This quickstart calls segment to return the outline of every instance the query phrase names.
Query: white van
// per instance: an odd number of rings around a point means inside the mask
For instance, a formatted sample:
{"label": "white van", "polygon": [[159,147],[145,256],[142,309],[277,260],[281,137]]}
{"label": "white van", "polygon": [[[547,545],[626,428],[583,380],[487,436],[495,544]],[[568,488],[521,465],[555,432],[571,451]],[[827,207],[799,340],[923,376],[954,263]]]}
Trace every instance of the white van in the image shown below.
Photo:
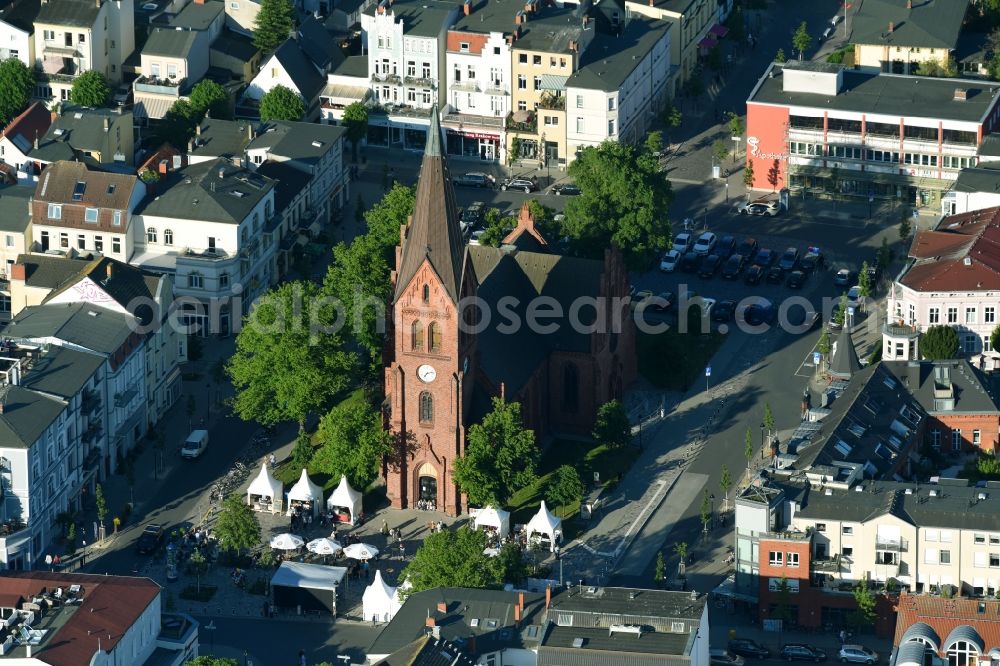
{"label": "white van", "polygon": [[194,459],[200,457],[207,447],[208,443],[209,435],[207,430],[193,430],[190,434],[183,445],[180,454],[182,458],[189,459]]}

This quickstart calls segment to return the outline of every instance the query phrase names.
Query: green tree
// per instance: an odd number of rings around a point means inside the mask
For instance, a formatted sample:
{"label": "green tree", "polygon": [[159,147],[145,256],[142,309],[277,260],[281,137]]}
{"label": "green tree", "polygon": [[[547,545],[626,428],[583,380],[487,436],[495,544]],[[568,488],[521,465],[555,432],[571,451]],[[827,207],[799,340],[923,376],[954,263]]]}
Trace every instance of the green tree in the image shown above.
{"label": "green tree", "polygon": [[912,230],[910,219],[909,210],[904,208],[901,212],[898,228],[898,233],[901,240],[908,238]]}
{"label": "green tree", "polygon": [[753,187],[754,181],[754,170],[753,161],[748,159],[745,164],[743,178],[743,182],[748,191]]}
{"label": "green tree", "polygon": [[105,107],[110,99],[111,91],[109,84],[103,74],[97,70],[89,70],[74,79],[70,93],[70,100],[74,105],[93,108]]}
{"label": "green tree", "polygon": [[346,138],[352,143],[353,161],[357,161],[358,144],[364,139],[367,133],[368,121],[368,109],[362,102],[354,102],[344,108],[342,122],[346,130]]}
{"label": "green tree", "polygon": [[546,490],[546,498],[557,507],[567,508],[580,501],[585,489],[577,469],[570,465],[561,465],[555,472]]}
{"label": "green tree", "polygon": [[823,356],[827,356],[831,350],[831,342],[828,327],[824,326],[822,330],[821,335],[817,344],[817,349]]}
{"label": "green tree", "polygon": [[98,483],[95,489],[95,501],[98,520],[101,527],[103,528],[105,520],[108,514],[108,508],[102,484]]}
{"label": "green tree", "polygon": [[663,122],[667,129],[669,134],[670,130],[680,127],[683,121],[683,116],[681,111],[675,105],[672,100],[668,100],[665,106],[662,117]]}
{"label": "green tree", "polygon": [[238,663],[236,659],[218,657],[211,655],[202,655],[185,662],[185,666],[238,666]]}
{"label": "green tree", "polygon": [[654,568],[654,580],[658,587],[662,587],[666,578],[666,568],[665,559],[662,551],[658,550]]}
{"label": "green tree", "polygon": [[954,359],[959,349],[959,337],[954,328],[944,325],[930,326],[919,338],[919,350],[923,359],[934,360]]}
{"label": "green tree", "polygon": [[364,490],[378,477],[382,460],[392,453],[393,435],[382,427],[382,414],[364,401],[350,401],[336,406],[321,418],[318,430],[320,445],[311,465],[314,471],[328,474],[337,481],[344,474],[353,487]]}
{"label": "green tree", "polygon": [[254,25],[253,38],[253,45],[262,51],[271,52],[290,37],[294,24],[294,8],[291,0],[262,0]]}
{"label": "green tree", "polygon": [[260,97],[259,112],[262,121],[274,120],[281,121],[301,121],[305,111],[305,106],[301,96],[284,85],[277,85]]}
{"label": "green tree", "polygon": [[194,129],[200,119],[200,117],[188,100],[180,99],[169,108],[157,127],[155,133],[159,141],[168,143],[182,150],[186,148],[189,140],[194,136]]}
{"label": "green tree", "polygon": [[363,359],[362,366],[369,380],[375,381],[381,372],[384,337],[385,306],[390,296],[390,272],[395,266],[395,249],[399,241],[400,228],[412,213],[415,199],[414,187],[395,184],[378,203],[365,213],[366,233],[356,237],[348,244],[342,242],[333,248],[333,259],[324,280],[323,295],[339,300],[344,308],[344,321],[355,346],[361,350]]}
{"label": "green tree", "polygon": [[680,542],[675,544],[673,549],[675,554],[679,557],[678,571],[678,577],[684,577],[689,548],[687,542]]}
{"label": "green tree", "polygon": [[699,512],[700,517],[703,527],[703,532],[707,533],[712,517],[712,510],[710,497],[707,487],[703,491],[703,496]]}
{"label": "green tree", "polygon": [[241,494],[237,493],[230,495],[225,499],[222,510],[219,514],[214,530],[220,549],[225,552],[240,553],[256,547],[261,542],[261,529],[255,513],[247,503]]}
{"label": "green tree", "polygon": [[516,219],[509,216],[504,216],[497,208],[489,208],[484,217],[484,221],[485,227],[482,234],[479,239],[479,244],[493,247],[499,247],[504,239],[516,225]]}
{"label": "green tree", "polygon": [[287,282],[273,289],[254,305],[236,339],[236,349],[226,368],[236,392],[232,405],[236,413],[245,420],[255,420],[268,426],[284,420],[295,420],[302,426],[307,415],[323,408],[331,398],[349,385],[356,362],[355,354],[345,350],[340,335],[332,331],[337,318],[334,306],[329,299],[322,298],[318,287],[310,282]]}
{"label": "green tree", "polygon": [[293,447],[290,454],[290,461],[291,465],[294,470],[300,470],[308,467],[314,458],[315,451],[308,433],[301,429],[297,436]]}
{"label": "green tree", "polygon": [[232,119],[232,110],[230,104],[230,95],[222,85],[210,79],[202,79],[193,88],[189,96],[189,102],[196,117],[200,120],[207,114],[213,119]]}
{"label": "green tree", "polygon": [[657,251],[667,246],[670,237],[669,208],[674,196],[669,181],[663,177],[656,158],[632,146],[607,140],[598,147],[586,147],[568,169],[583,193],[567,202],[563,230],[578,255],[600,258],[609,246],[614,245],[621,249],[629,266],[633,268],[645,267]]}
{"label": "green tree", "polygon": [[732,488],[733,482],[728,466],[724,464],[721,469],[721,474],[719,483],[720,489],[723,493],[727,509],[728,507],[728,491]]}
{"label": "green tree", "polygon": [[729,155],[729,148],[725,141],[721,139],[716,139],[712,145],[712,153],[715,160],[721,164]]}
{"label": "green tree", "polygon": [[775,419],[771,408],[769,402],[765,402],[762,422],[769,435],[773,434],[775,429]]}
{"label": "green tree", "polygon": [[779,48],[774,58],[774,62],[779,63],[783,63],[787,62],[787,57],[783,49],[784,48]]}
{"label": "green tree", "polygon": [[745,131],[745,126],[741,116],[734,112],[729,112],[728,117],[728,127],[731,137],[742,137]]}
{"label": "green tree", "polygon": [[647,134],[644,144],[644,149],[652,155],[659,155],[663,148],[663,133],[659,131],[652,131]]}
{"label": "green tree", "polygon": [[799,59],[804,61],[804,52],[812,47],[813,40],[808,30],[807,23],[803,21],[796,30],[792,39],[792,43],[795,50],[799,52]]}
{"label": "green tree", "polygon": [[916,73],[921,76],[938,77],[955,77],[957,74],[957,67],[954,60],[947,56],[943,61],[934,58],[930,58],[917,64]]}
{"label": "green tree", "polygon": [[860,288],[860,295],[866,298],[872,296],[872,288],[869,270],[869,265],[866,259],[862,264],[858,276],[858,284]]}
{"label": "green tree", "polygon": [[195,549],[188,559],[187,566],[188,570],[191,574],[196,576],[196,588],[200,594],[200,581],[202,576],[208,571],[209,563],[202,553],[200,549]]}
{"label": "green tree", "polygon": [[754,456],[754,446],[751,428],[747,427],[745,434],[745,444],[744,453],[747,464],[748,471]]}
{"label": "green tree", "polygon": [[869,586],[869,581],[866,573],[858,584],[854,588],[853,594],[857,609],[851,613],[851,621],[852,625],[858,628],[872,625],[876,618],[875,605],[876,607],[876,600]]}
{"label": "green tree", "polygon": [[521,405],[516,402],[506,402],[500,397],[492,399],[493,409],[486,415],[481,423],[472,425],[467,433],[465,455],[454,460],[453,467],[453,479],[467,495],[471,504],[480,506],[493,505],[499,508],[506,505],[513,494],[535,481],[539,452],[534,431],[524,428],[521,413]]}
{"label": "green tree", "polygon": [[991,349],[996,350],[1000,349],[1000,340],[1000,324],[994,328],[990,336]]}
{"label": "green tree", "polygon": [[592,433],[593,438],[598,442],[607,445],[612,448],[620,448],[631,444],[632,438],[631,426],[624,404],[617,400],[613,400],[606,403],[599,408]]}
{"label": "green tree", "polygon": [[485,532],[462,527],[456,530],[448,529],[429,535],[417,550],[412,560],[403,571],[401,579],[407,581],[408,589],[399,588],[401,593],[407,595],[439,587],[460,587],[484,589],[498,589],[507,580],[512,560],[510,552],[491,558],[483,553],[487,543]]}
{"label": "green tree", "polygon": [[839,327],[844,325],[848,307],[848,301],[846,293],[841,295],[840,300],[833,314],[833,320]]}
{"label": "green tree", "polygon": [[5,126],[25,109],[28,105],[34,90],[35,78],[34,72],[26,66],[17,58],[13,57],[0,61],[0,125]]}
{"label": "green tree", "polygon": [[76,531],[76,526],[75,522],[71,522],[67,528],[66,541],[66,553],[70,555],[75,554],[77,536]]}

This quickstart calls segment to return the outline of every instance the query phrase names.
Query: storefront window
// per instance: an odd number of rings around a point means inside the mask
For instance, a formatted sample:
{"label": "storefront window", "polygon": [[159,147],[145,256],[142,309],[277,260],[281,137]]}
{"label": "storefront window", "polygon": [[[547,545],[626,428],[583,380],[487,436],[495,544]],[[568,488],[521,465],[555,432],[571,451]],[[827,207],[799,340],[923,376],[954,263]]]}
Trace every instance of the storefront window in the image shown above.
{"label": "storefront window", "polygon": [[404,147],[407,149],[423,149],[426,143],[426,130],[420,129],[406,128],[404,131]]}

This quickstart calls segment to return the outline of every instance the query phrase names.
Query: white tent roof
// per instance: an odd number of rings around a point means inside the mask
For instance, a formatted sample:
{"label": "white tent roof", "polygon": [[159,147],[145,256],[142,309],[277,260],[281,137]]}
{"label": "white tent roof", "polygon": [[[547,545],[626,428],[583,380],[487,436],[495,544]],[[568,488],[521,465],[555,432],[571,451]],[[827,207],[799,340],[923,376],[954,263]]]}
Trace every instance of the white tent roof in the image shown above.
{"label": "white tent roof", "polygon": [[350,510],[352,522],[355,522],[361,513],[362,509],[362,494],[351,487],[347,480],[345,475],[342,475],[339,485],[333,492],[326,502],[328,508],[337,507],[343,507]]}
{"label": "white tent roof", "polygon": [[386,584],[377,568],[372,584],[368,586],[363,594],[363,619],[368,620],[375,618],[383,623],[389,621],[401,607],[396,588]]}
{"label": "white tent roof", "polygon": [[506,536],[509,532],[509,512],[497,509],[491,506],[487,506],[476,515],[474,524],[477,529],[483,526],[489,526],[499,530],[501,536]]}
{"label": "white tent roof", "polygon": [[555,535],[557,531],[561,530],[561,519],[557,518],[549,512],[543,499],[537,513],[531,518],[526,527],[526,531],[529,539],[534,534],[543,534],[549,537],[550,543],[550,548],[554,548],[556,539]]}
{"label": "white tent roof", "polygon": [[312,589],[335,590],[345,577],[347,572],[347,568],[285,561],[280,566],[272,577],[271,586],[295,587]]}
{"label": "white tent roof", "polygon": [[280,499],[282,495],[283,484],[272,476],[268,468],[266,463],[263,463],[259,474],[249,486],[247,491],[248,495],[255,495],[268,497],[274,499]]}
{"label": "white tent roof", "polygon": [[300,478],[288,493],[288,500],[308,501],[313,502],[322,502],[323,496],[322,488],[313,482],[309,478],[305,469],[303,469]]}

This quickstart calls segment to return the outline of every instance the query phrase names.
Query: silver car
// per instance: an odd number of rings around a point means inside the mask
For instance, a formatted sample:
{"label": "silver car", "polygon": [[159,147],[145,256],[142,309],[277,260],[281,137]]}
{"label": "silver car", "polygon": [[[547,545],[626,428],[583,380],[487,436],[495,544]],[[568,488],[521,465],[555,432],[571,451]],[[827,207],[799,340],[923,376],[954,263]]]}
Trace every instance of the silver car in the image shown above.
{"label": "silver car", "polygon": [[856,663],[862,663],[871,665],[876,663],[879,659],[878,653],[861,645],[853,644],[843,645],[840,650],[838,656],[839,660],[843,663],[851,662]]}

